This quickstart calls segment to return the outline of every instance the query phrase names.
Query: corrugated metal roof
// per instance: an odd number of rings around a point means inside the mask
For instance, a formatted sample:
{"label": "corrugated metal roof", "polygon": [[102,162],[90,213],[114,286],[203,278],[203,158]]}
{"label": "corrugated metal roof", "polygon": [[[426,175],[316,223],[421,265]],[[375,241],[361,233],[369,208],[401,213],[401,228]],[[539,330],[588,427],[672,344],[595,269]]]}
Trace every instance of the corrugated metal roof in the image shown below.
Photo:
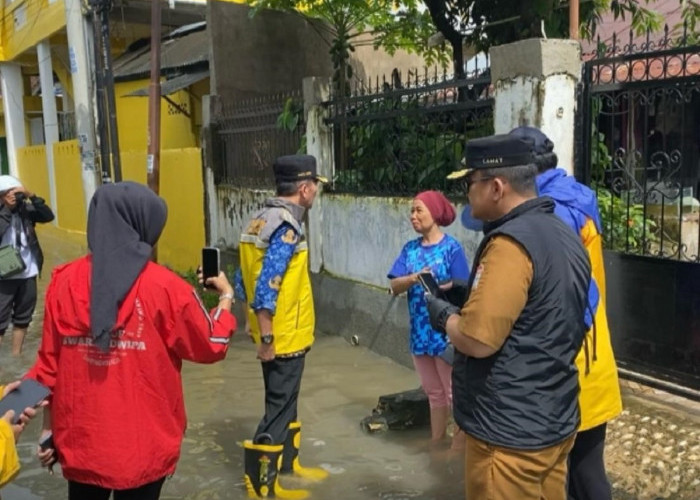
{"label": "corrugated metal roof", "polygon": [[[183,74],[168,80],[161,82],[161,95],[168,95],[188,87],[193,84],[208,77],[209,77],[209,70],[200,72]],[[149,87],[145,87],[124,95],[124,97],[135,96],[149,96]]]}
{"label": "corrugated metal roof", "polygon": [[[207,29],[203,29],[189,33],[177,38],[163,39],[161,47],[161,74],[166,74],[175,71],[183,71],[189,66],[200,66],[208,64],[209,54],[209,38]],[[120,81],[149,77],[150,73],[150,44],[133,52],[126,53],[115,59],[113,66],[115,80]]]}

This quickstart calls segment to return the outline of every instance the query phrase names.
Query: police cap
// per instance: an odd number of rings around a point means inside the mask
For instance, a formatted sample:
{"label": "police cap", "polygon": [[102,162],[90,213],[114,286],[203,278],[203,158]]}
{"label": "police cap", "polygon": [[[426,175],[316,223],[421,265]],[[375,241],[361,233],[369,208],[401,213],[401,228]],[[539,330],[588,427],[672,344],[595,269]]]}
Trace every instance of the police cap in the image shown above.
{"label": "police cap", "polygon": [[308,155],[289,155],[278,157],[273,164],[273,168],[275,179],[277,183],[286,182],[295,182],[305,180],[316,180],[323,183],[327,183],[328,179],[317,174],[317,166],[315,157]]}
{"label": "police cap", "polygon": [[534,163],[533,142],[528,140],[506,134],[500,134],[487,137],[469,140],[466,144],[465,153],[463,164],[466,168],[455,171],[448,175],[448,179],[459,179],[478,169],[485,169],[528,165]]}

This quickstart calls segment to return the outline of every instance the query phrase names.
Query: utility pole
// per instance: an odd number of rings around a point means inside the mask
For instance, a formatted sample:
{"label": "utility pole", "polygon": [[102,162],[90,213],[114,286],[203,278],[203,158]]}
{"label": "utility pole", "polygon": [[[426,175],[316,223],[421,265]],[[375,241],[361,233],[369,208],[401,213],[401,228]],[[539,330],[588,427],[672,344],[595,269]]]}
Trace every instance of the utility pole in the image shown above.
{"label": "utility pole", "polygon": [[579,39],[579,0],[570,0],[569,9],[569,20],[570,34],[569,32],[570,39],[577,40]]}
{"label": "utility pole", "polygon": [[75,117],[80,153],[81,173],[86,214],[93,195],[100,182],[96,165],[95,138],[95,127],[92,100],[91,61],[88,55],[91,36],[91,31],[83,12],[81,0],[64,0],[66,16],[66,27],[69,49],[70,70],[72,75],[73,93],[75,108]]}
{"label": "utility pole", "polygon": [[95,103],[97,118],[97,139],[99,143],[100,161],[100,168],[102,172],[102,181],[105,182],[113,178],[111,171],[110,151],[108,133],[107,113],[105,95],[105,85],[103,75],[103,68],[101,62],[101,56],[99,32],[100,19],[99,12],[101,8],[102,0],[90,0],[93,41],[93,55],[95,82]]}
{"label": "utility pole", "polygon": [[112,0],[104,0],[100,14],[101,24],[101,36],[103,81],[106,91],[107,107],[108,113],[109,129],[113,171],[115,182],[121,182],[122,178],[118,132],[116,116],[116,107],[114,87],[114,76],[113,72],[109,23],[109,12],[112,6]]}
{"label": "utility pole", "polygon": [[161,88],[160,84],[161,28],[161,0],[151,0],[151,25],[150,66],[149,105],[148,142],[147,171],[147,179],[148,185],[157,195],[159,192],[160,143]]}
{"label": "utility pole", "polygon": [[119,144],[116,116],[116,106],[114,94],[114,83],[109,25],[109,15],[112,5],[112,0],[90,0],[94,30],[94,49],[96,97],[101,164],[103,175],[103,179],[110,178],[117,182],[122,180]]}

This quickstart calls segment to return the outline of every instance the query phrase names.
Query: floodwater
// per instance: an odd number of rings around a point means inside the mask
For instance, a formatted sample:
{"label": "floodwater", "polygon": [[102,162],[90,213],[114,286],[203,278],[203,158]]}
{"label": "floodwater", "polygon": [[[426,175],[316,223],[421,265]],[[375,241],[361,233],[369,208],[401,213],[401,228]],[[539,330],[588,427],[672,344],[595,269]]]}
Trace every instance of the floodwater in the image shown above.
{"label": "floodwater", "polygon": [[[338,337],[320,336],[307,358],[299,405],[299,417],[302,423],[301,464],[323,466],[331,476],[317,485],[283,475],[280,482],[284,488],[308,488],[315,499],[443,500],[463,498],[463,460],[448,451],[449,442],[435,450],[428,446],[429,432],[428,428],[380,434],[364,434],[359,422],[370,413],[380,395],[417,388],[419,382],[414,372],[360,346],[352,346]],[[225,360],[212,365],[184,364],[183,375],[188,426],[177,471],[165,484],[161,499],[247,499],[243,481],[243,440],[250,438],[263,412],[263,387],[260,365],[256,359],[254,346],[240,330],[236,335]],[[67,497],[67,487],[58,467],[53,477],[39,466],[34,454],[40,425],[37,417],[22,435],[18,446],[22,467],[19,476],[1,492],[3,500],[62,499]],[[14,359],[9,355],[9,335],[0,349],[0,381],[9,381],[21,376],[32,363],[39,343],[43,304],[40,300],[22,358]],[[39,234],[47,256],[47,269],[39,283],[43,293],[52,266],[80,255],[86,249],[79,236],[67,240],[49,227]]]}
{"label": "floodwater", "polygon": [[[299,414],[302,425],[301,463],[307,465],[320,465],[330,472],[329,478],[317,485],[283,476],[280,483],[286,488],[307,488],[316,500],[463,500],[463,458],[449,452],[447,442],[435,448],[428,446],[429,432],[428,428],[372,434],[362,432],[360,421],[370,413],[380,395],[412,389],[419,385],[415,372],[375,354],[362,345],[353,346],[338,337],[320,336],[308,357],[300,395]],[[225,360],[213,365],[184,364],[183,375],[188,426],[177,471],[165,484],[161,499],[234,500],[247,498],[243,482],[243,452],[240,442],[250,438],[263,411],[263,387],[260,367],[253,345],[240,330],[236,335]],[[699,460],[700,419],[679,412],[657,407],[637,398],[626,397],[626,412],[609,426],[607,456],[615,500],[700,499]],[[15,481],[2,490],[2,500],[66,499],[68,489],[58,467],[53,477],[40,467],[34,455],[40,424],[40,418],[34,420],[20,439],[18,447],[23,469]],[[39,234],[49,262],[40,286],[45,289],[51,266],[77,256],[85,251],[84,237],[62,234],[49,227]],[[42,310],[40,302],[22,359],[12,359],[9,354],[9,336],[0,349],[0,382],[10,381],[21,375],[33,361],[39,341]]]}

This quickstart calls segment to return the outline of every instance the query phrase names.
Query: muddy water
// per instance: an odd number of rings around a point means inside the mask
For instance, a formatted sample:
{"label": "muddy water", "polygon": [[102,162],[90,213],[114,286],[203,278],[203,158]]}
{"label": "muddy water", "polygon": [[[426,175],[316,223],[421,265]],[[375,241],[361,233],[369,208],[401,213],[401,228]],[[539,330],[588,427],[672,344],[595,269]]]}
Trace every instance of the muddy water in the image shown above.
{"label": "muddy water", "polygon": [[[448,453],[447,444],[432,450],[427,446],[428,429],[373,435],[364,434],[359,424],[376,404],[379,395],[416,388],[418,383],[415,373],[369,351],[362,346],[354,347],[335,337],[320,337],[307,359],[299,407],[302,426],[301,464],[320,465],[330,471],[330,477],[318,486],[292,478],[283,478],[282,485],[288,488],[308,488],[315,499],[373,499],[396,500],[408,499],[439,500],[463,497],[462,458]],[[259,363],[255,358],[254,347],[240,330],[236,336],[225,361],[212,365],[185,364],[183,371],[184,388],[188,417],[188,428],[177,470],[174,476],[166,481],[161,499],[247,499],[243,484],[243,452],[240,443],[251,436],[263,411],[263,388]],[[2,491],[2,500],[64,499],[68,488],[58,469],[53,477],[39,467],[34,455],[40,423],[37,418],[23,434],[18,445],[22,468],[19,476]],[[14,360],[9,354],[9,335],[0,349],[0,382],[18,378],[32,364],[39,342],[43,302],[41,298],[22,357]],[[67,238],[49,228],[39,234],[47,256],[47,268],[80,255],[86,250],[81,236]],[[45,271],[39,285],[43,293],[51,271]]]}
{"label": "muddy water", "polygon": [[[330,478],[315,486],[292,478],[283,478],[282,485],[288,488],[308,488],[316,500],[463,500],[463,460],[447,451],[447,443],[437,449],[428,447],[429,430],[425,429],[370,435],[363,433],[358,422],[371,413],[379,395],[416,388],[418,383],[415,373],[369,351],[363,346],[352,346],[337,337],[321,336],[308,357],[299,408],[302,425],[301,464],[320,465],[330,472]],[[189,423],[177,472],[165,483],[162,499],[234,500],[247,498],[243,484],[242,441],[251,437],[263,410],[262,380],[253,345],[238,331],[226,360],[214,365],[185,364],[182,372]],[[624,414],[609,426],[607,460],[615,500],[698,499],[700,495],[700,419],[678,411],[659,407],[636,397],[626,397]],[[34,420],[23,435],[18,446],[23,467],[17,479],[1,492],[3,500],[65,499],[67,489],[59,471],[52,477],[39,467],[34,455],[39,422]],[[9,355],[9,336],[0,349],[0,381],[12,380],[24,372],[33,361],[38,342],[42,308],[40,304],[22,359],[12,359]],[[40,234],[51,267],[85,251],[82,237],[66,237],[49,230]],[[43,290],[50,273],[46,271],[40,285]]]}

